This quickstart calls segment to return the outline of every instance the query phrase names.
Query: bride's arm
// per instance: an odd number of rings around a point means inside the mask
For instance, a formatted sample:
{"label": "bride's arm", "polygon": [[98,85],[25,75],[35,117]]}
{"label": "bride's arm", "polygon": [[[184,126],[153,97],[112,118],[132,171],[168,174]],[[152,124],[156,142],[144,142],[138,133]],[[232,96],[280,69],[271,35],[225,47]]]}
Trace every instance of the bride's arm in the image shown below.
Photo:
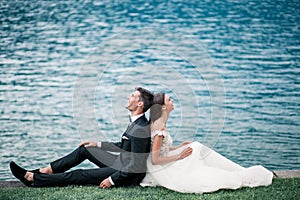
{"label": "bride's arm", "polygon": [[193,143],[189,141],[185,141],[187,142],[184,142],[181,144],[177,146],[173,146],[168,149],[171,151],[172,151],[182,147],[183,146]]}
{"label": "bride's arm", "polygon": [[170,156],[162,156],[160,155],[160,151],[162,143],[163,137],[162,135],[155,135],[154,138],[153,142],[151,156],[152,154],[152,164],[155,165],[160,165],[183,159],[188,156],[191,155],[192,151],[192,148],[189,147],[185,149],[180,153],[176,155]]}

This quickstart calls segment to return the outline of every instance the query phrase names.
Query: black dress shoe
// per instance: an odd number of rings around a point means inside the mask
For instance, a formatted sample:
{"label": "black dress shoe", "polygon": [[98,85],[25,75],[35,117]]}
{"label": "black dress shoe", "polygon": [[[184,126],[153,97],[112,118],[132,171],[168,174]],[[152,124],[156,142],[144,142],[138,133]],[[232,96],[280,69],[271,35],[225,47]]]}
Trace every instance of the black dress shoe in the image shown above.
{"label": "black dress shoe", "polygon": [[29,181],[24,177],[27,171],[28,170],[26,170],[19,166],[14,162],[12,162],[14,161],[10,162],[10,168],[14,176],[19,179],[22,183],[29,187],[32,186],[33,182]]}

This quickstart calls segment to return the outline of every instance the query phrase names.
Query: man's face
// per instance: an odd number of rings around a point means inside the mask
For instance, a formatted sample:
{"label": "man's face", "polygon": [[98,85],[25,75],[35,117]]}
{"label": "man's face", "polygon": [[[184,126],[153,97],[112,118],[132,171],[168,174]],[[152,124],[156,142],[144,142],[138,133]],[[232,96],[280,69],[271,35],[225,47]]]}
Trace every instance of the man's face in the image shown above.
{"label": "man's face", "polygon": [[140,98],[140,93],[139,91],[135,91],[135,92],[131,94],[128,98],[128,103],[126,107],[129,111],[136,111],[138,107],[138,105],[139,107],[141,103]]}

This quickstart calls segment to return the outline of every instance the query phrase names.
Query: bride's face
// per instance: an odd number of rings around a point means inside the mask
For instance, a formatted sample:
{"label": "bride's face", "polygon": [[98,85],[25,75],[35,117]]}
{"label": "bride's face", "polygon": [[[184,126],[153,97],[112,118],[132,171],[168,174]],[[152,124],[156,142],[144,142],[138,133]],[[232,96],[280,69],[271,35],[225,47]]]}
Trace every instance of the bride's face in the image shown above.
{"label": "bride's face", "polygon": [[174,109],[173,100],[174,99],[172,99],[167,95],[165,93],[165,106],[166,110],[168,113],[172,111]]}

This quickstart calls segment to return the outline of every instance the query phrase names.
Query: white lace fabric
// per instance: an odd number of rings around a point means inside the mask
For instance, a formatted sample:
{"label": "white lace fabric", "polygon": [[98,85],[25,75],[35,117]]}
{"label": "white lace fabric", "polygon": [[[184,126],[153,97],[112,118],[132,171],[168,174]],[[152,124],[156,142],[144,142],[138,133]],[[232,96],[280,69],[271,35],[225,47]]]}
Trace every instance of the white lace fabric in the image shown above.
{"label": "white lace fabric", "polygon": [[154,138],[157,134],[159,136],[163,136],[162,144],[161,147],[160,152],[160,156],[167,156],[169,152],[169,148],[172,146],[173,140],[169,133],[167,132],[169,131],[163,130],[155,130],[157,131],[152,131],[151,136],[151,141],[153,145],[153,142]]}

